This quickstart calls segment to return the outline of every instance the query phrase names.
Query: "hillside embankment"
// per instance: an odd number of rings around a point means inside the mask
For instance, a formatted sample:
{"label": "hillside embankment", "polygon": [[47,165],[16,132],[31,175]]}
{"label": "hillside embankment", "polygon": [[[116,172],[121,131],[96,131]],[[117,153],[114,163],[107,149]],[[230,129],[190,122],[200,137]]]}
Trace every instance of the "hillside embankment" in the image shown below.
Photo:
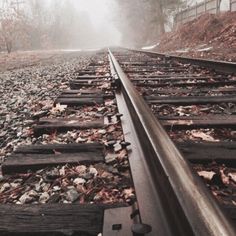
{"label": "hillside embankment", "polygon": [[155,51],[177,55],[194,57],[197,58],[208,58],[212,59],[219,60],[231,61],[236,62],[236,12],[225,12],[217,15],[213,14],[205,14],[191,21],[185,23],[176,27],[172,32],[167,33],[161,38],[160,43],[155,49]]}

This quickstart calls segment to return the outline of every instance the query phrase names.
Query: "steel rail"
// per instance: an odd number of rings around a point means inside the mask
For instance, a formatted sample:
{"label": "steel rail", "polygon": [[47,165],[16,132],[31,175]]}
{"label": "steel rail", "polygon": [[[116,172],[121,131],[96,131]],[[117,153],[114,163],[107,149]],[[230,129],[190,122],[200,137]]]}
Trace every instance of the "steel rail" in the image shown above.
{"label": "steel rail", "polygon": [[188,57],[178,56],[167,54],[160,53],[147,50],[143,50],[131,49],[125,48],[126,50],[143,53],[150,55],[162,57],[164,57],[168,59],[174,59],[184,63],[190,63],[194,65],[197,65],[202,67],[214,69],[215,71],[227,73],[236,73],[236,63],[223,61],[217,60],[204,59],[196,58],[192,58]]}
{"label": "steel rail", "polygon": [[[145,154],[143,161],[146,165],[151,176],[150,181],[155,189],[155,193],[158,195],[162,202],[161,209],[156,208],[155,203],[150,203],[153,207],[153,211],[157,211],[164,212],[163,216],[166,223],[160,231],[170,232],[168,235],[195,235],[234,236],[236,232],[229,218],[223,212],[210,193],[204,185],[199,177],[194,173],[187,162],[171,140],[144,100],[139,94],[121,68],[111,51],[108,51],[117,74],[120,80],[120,88],[124,96],[137,133],[139,137],[140,144],[142,149]],[[158,231],[151,235],[160,235]]]}
{"label": "steel rail", "polygon": [[[138,208],[137,207],[138,212],[139,222],[134,222],[133,222],[125,232],[119,231],[120,234],[115,234],[115,236],[122,235],[132,235],[131,228],[135,225],[137,228],[137,223],[143,228],[142,225],[146,228],[146,233],[148,230],[150,236],[156,236],[156,231],[161,235],[171,235],[167,224],[165,228],[162,226],[168,223],[165,220],[164,213],[161,209],[162,203],[157,193],[156,192],[152,182],[150,181],[151,177],[148,168],[143,160],[144,154],[140,144],[138,136],[131,118],[127,104],[123,94],[120,89],[116,89],[115,93],[117,105],[119,112],[124,115],[121,117],[122,127],[123,133],[125,141],[131,143],[131,145],[128,149],[129,155],[128,154],[130,168],[135,189],[136,196]],[[117,75],[110,56],[109,55],[110,66],[112,78],[115,79],[115,85],[119,87],[119,79]],[[151,232],[144,226],[146,225],[151,226]],[[153,212],[153,206],[154,204],[157,210]],[[114,234],[109,234],[111,236]]]}

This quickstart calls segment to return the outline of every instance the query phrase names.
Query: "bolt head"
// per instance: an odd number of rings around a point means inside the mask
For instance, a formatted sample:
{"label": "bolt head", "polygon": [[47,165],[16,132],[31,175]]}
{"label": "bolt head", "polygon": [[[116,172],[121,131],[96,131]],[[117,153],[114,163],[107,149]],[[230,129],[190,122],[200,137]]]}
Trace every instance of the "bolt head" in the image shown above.
{"label": "bolt head", "polygon": [[131,229],[133,233],[143,235],[151,232],[152,231],[152,227],[151,226],[146,224],[141,224],[142,223],[138,224],[133,224],[131,228]]}

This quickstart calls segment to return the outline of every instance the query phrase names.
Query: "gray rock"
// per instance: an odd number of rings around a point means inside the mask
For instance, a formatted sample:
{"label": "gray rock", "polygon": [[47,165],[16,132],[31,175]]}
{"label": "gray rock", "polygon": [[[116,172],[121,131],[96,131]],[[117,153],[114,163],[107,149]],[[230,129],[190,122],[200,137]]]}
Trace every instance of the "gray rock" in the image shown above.
{"label": "gray rock", "polygon": [[61,198],[60,194],[56,193],[52,195],[51,195],[47,202],[48,203],[58,203],[59,202]]}
{"label": "gray rock", "polygon": [[82,178],[77,178],[72,182],[77,185],[81,185],[87,182],[86,181],[86,180]]}
{"label": "gray rock", "polygon": [[19,199],[19,200],[21,204],[25,204],[30,203],[34,201],[34,197],[29,195],[28,191],[27,193],[24,193]]}
{"label": "gray rock", "polygon": [[81,174],[83,175],[79,176],[86,180],[89,180],[93,178],[95,176],[93,174],[89,173],[84,173],[86,174]]}
{"label": "gray rock", "polygon": [[89,173],[95,177],[97,176],[98,172],[96,169],[97,168],[91,167],[89,169]]}
{"label": "gray rock", "polygon": [[34,187],[37,192],[41,191],[41,185],[38,183],[34,185]]}
{"label": "gray rock", "polygon": [[112,153],[108,153],[105,158],[105,162],[108,164],[115,164],[117,161],[117,155]]}
{"label": "gray rock", "polygon": [[108,171],[112,173],[113,174],[119,174],[119,172],[117,168],[112,168],[114,167],[110,166],[108,167]]}
{"label": "gray rock", "polygon": [[96,201],[98,201],[102,199],[102,196],[101,196],[97,194],[98,195],[95,195],[93,200]]}
{"label": "gray rock", "polygon": [[41,194],[39,200],[40,203],[46,203],[49,199],[50,197],[48,193],[46,192],[45,192]]}
{"label": "gray rock", "polygon": [[66,199],[71,202],[73,203],[74,202],[78,199],[80,195],[79,194],[76,190],[77,189],[70,189],[70,190],[66,192]]}
{"label": "gray rock", "polygon": [[5,137],[7,133],[7,131],[2,131],[0,134],[0,138]]}
{"label": "gray rock", "polygon": [[86,173],[87,167],[84,165],[79,165],[81,166],[77,166],[75,170],[76,170],[77,173],[82,174]]}
{"label": "gray rock", "polygon": [[106,130],[104,129],[100,129],[98,132],[98,133],[103,135],[106,134]]}
{"label": "gray rock", "polygon": [[54,186],[53,189],[53,191],[60,191],[61,189],[62,188],[58,186]]}
{"label": "gray rock", "polygon": [[12,186],[8,183],[4,183],[1,188],[0,191],[0,193],[4,193],[3,192],[10,189],[11,187]]}
{"label": "gray rock", "polygon": [[10,183],[10,184],[12,188],[16,188],[20,186],[20,184],[18,183]]}
{"label": "gray rock", "polygon": [[117,143],[114,145],[114,151],[117,152],[121,151],[122,149],[121,145]]}
{"label": "gray rock", "polygon": [[46,174],[46,178],[49,179],[55,179],[59,177],[60,175],[59,170],[56,168],[52,169],[51,171],[47,171]]}

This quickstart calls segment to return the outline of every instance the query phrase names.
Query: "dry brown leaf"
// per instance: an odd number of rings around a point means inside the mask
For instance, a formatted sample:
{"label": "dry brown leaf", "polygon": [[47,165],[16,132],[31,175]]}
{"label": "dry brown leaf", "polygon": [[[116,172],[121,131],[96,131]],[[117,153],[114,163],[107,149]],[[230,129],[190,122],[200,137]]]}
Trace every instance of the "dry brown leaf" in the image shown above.
{"label": "dry brown leaf", "polygon": [[99,87],[101,88],[99,89],[106,89],[110,88],[110,83],[105,83]]}
{"label": "dry brown leaf", "polygon": [[193,130],[192,129],[191,134],[194,138],[199,138],[205,141],[216,142],[220,141],[218,140],[213,138],[212,136],[201,131],[197,131]]}
{"label": "dry brown leaf", "polygon": [[197,171],[198,175],[209,181],[211,181],[211,180],[216,173],[212,171],[198,171],[198,173]]}
{"label": "dry brown leaf", "polygon": [[118,154],[118,158],[121,159],[125,158],[127,155],[127,150],[126,149],[122,149],[120,153]]}
{"label": "dry brown leaf", "polygon": [[229,173],[228,175],[231,180],[235,183],[236,183],[236,173]]}
{"label": "dry brown leaf", "polygon": [[111,132],[110,133],[115,131],[116,130],[116,126],[115,125],[111,125],[107,128],[107,132]]}
{"label": "dry brown leaf", "polygon": [[229,183],[229,177],[225,175],[223,168],[221,171],[220,169],[220,173],[222,181],[225,185],[228,185]]}
{"label": "dry brown leaf", "polygon": [[56,151],[54,148],[53,151],[56,156],[57,155],[61,155],[63,153]]}
{"label": "dry brown leaf", "polygon": [[52,114],[56,114],[62,112],[64,112],[67,107],[67,105],[62,105],[58,103],[59,104],[55,104],[57,105],[51,109],[50,112]]}

